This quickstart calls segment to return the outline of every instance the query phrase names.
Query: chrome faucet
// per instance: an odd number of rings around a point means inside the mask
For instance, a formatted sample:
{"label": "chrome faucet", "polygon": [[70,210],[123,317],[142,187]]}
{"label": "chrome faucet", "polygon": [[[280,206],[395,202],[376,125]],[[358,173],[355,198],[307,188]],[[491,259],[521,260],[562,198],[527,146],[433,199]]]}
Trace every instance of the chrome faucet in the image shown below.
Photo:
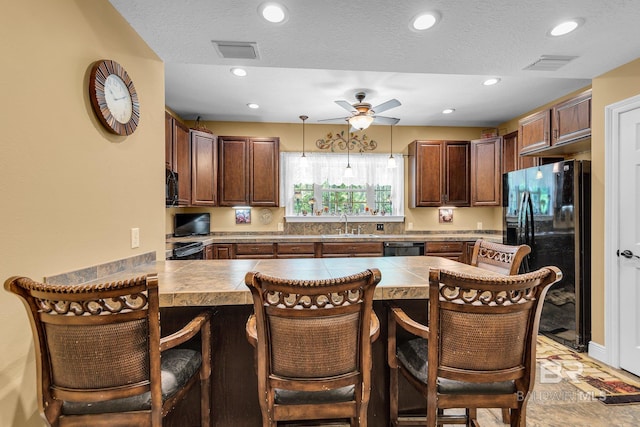
{"label": "chrome faucet", "polygon": [[348,234],[348,218],[346,213],[342,213],[340,217],[341,220],[344,215],[344,223],[345,225],[344,234]]}

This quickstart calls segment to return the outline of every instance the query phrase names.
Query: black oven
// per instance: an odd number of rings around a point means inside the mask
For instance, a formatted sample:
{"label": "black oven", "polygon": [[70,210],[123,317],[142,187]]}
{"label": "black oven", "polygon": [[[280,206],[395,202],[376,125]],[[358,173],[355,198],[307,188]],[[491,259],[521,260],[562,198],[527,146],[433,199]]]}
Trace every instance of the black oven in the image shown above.
{"label": "black oven", "polygon": [[172,254],[169,260],[183,260],[204,259],[204,244],[201,242],[174,242],[170,244]]}

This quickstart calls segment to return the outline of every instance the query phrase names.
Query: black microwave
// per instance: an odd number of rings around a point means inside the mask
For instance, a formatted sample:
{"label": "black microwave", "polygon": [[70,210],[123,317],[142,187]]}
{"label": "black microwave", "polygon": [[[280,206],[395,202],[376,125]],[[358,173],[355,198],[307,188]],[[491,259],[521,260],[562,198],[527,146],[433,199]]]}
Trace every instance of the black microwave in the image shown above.
{"label": "black microwave", "polygon": [[170,169],[166,167],[166,206],[174,206],[178,205],[178,174]]}

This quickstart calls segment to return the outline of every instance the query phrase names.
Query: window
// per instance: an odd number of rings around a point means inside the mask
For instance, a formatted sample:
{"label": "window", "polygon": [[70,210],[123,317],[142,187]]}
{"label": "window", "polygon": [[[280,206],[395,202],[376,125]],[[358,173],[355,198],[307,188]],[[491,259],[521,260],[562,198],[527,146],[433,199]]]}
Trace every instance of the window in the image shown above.
{"label": "window", "polygon": [[[301,160],[301,153],[293,152],[281,153],[281,206],[285,206],[285,215],[290,220],[325,220],[337,219],[340,215],[359,216],[358,220],[375,219],[380,220],[379,215],[388,216],[384,221],[402,220],[404,213],[404,165],[401,161],[395,169],[387,169],[388,154],[354,154],[350,156],[350,163],[354,177],[344,178],[347,159],[345,155],[332,153],[307,153],[307,163],[303,168]],[[401,154],[393,154],[401,159]]]}

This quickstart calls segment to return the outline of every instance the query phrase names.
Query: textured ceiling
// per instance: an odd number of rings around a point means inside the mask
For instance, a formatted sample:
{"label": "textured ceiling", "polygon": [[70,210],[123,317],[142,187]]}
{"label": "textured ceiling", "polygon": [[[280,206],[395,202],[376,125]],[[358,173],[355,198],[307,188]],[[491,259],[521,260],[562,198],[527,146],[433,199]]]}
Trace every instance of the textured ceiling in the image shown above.
{"label": "textured ceiling", "polygon": [[[401,119],[398,125],[445,126],[494,126],[590,84],[592,78],[640,57],[640,5],[638,0],[460,0],[404,1],[358,0],[281,0],[289,12],[289,18],[284,24],[269,24],[257,15],[260,2],[245,0],[109,0],[165,63],[166,105],[187,120],[201,116],[204,120],[299,123],[298,115],[309,115],[308,124],[323,119],[347,116],[348,112],[336,104],[335,99],[355,103],[355,92],[366,91],[368,103],[376,105],[395,97],[403,104],[381,114]],[[213,40],[257,43],[259,59],[226,59],[221,57],[212,44]],[[543,55],[564,55],[578,57],[556,71],[532,71],[523,69]],[[440,23],[422,34],[409,29],[410,19],[420,12],[435,10],[441,14]],[[585,23],[574,32],[562,37],[550,37],[547,32],[557,23],[567,18],[581,18]],[[250,74],[243,78],[234,77],[229,71],[232,66],[244,66]],[[495,76],[503,79],[499,85],[487,87],[481,81]],[[251,102],[259,103],[261,109],[251,110],[245,105]],[[457,109],[454,114],[444,115],[440,112],[448,107]]]}

